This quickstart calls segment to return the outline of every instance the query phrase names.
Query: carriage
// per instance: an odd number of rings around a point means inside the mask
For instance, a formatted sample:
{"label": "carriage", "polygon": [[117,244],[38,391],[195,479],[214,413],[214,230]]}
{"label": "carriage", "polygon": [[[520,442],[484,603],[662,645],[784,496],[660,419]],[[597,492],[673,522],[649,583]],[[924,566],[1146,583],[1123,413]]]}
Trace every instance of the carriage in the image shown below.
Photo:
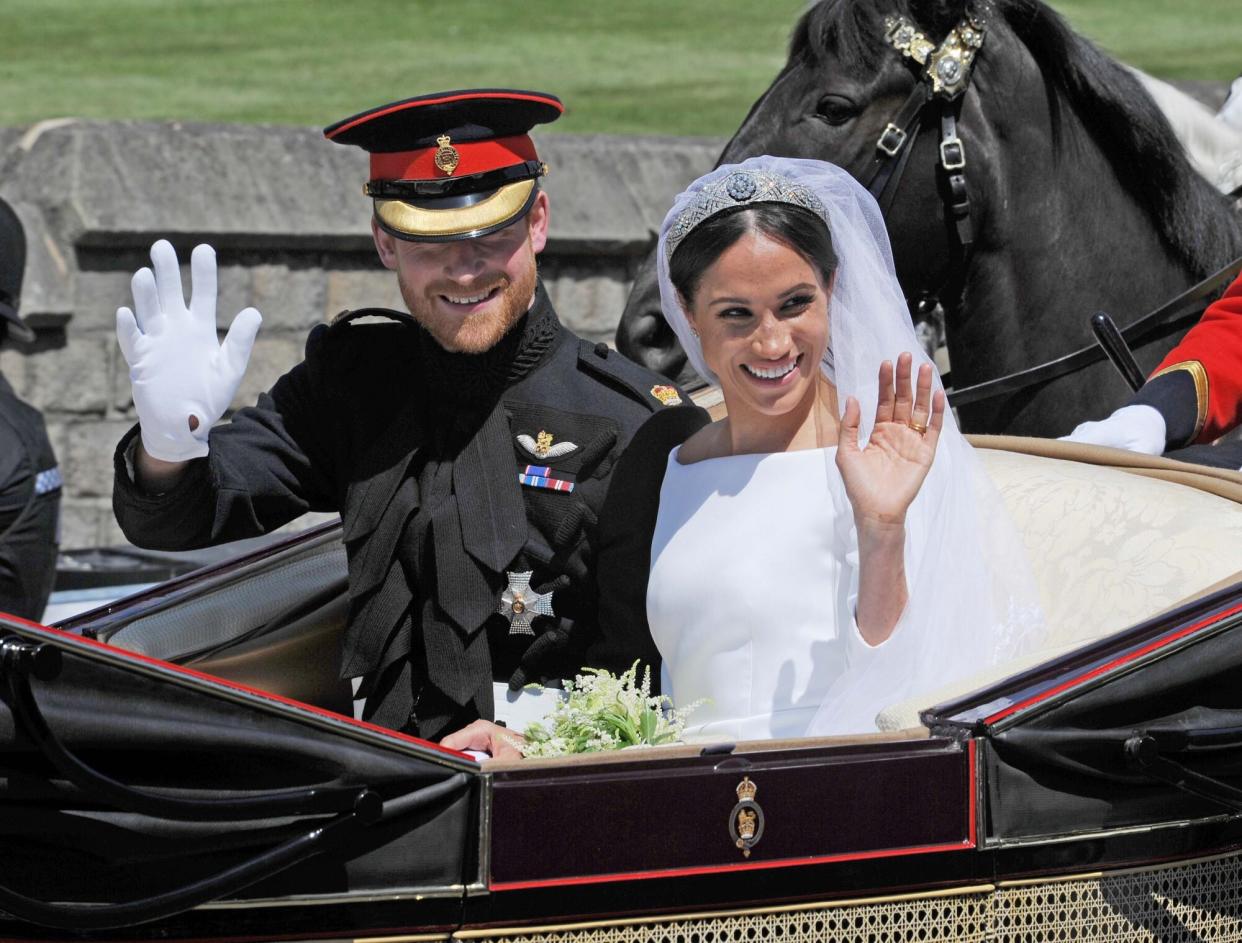
{"label": "carriage", "polygon": [[1029,548],[1052,630],[1046,649],[942,691],[884,709],[873,734],[792,741],[698,742],[553,759],[484,761],[353,719],[349,687],[337,679],[337,640],[346,616],[346,570],[338,523],[175,579],[51,628],[1,616],[0,805],[7,854],[0,855],[0,933],[5,939],[218,940],[586,940],[590,941],[1208,939],[1242,938],[1242,591],[1242,475],[1084,446],[1009,438],[975,440]]}
{"label": "carriage", "polygon": [[[1026,542],[1053,635],[1044,650],[941,691],[884,708],[874,734],[790,741],[698,742],[557,759],[484,761],[356,720],[336,663],[348,600],[338,523],[178,578],[50,628],[0,616],[0,934],[4,939],[505,941],[977,940],[981,941],[1242,939],[1242,474],[1055,443],[993,437],[975,440]],[[822,65],[841,50],[822,44],[856,4],[819,4],[803,20],[790,61],[722,155],[734,161],[760,149],[798,154],[817,141],[852,170],[867,167],[891,125],[911,146],[888,145],[910,170],[892,222],[896,263],[915,305],[944,304],[955,373],[962,386],[978,385],[1087,341],[1085,319],[1072,331],[1035,330],[1032,309],[1136,311],[1220,267],[1242,243],[1227,206],[1189,177],[1183,160],[1154,145],[1149,114],[1131,122],[1141,159],[1094,134],[1083,114],[1120,115],[1119,101],[1090,95],[1125,83],[1018,0],[1004,0],[988,26],[997,76],[1045,75],[1012,88],[1046,104],[988,114],[978,95],[929,119],[925,136],[892,120],[914,80],[903,58]],[[994,185],[1002,167],[1062,165],[1019,135],[1061,121],[1055,140],[1093,163],[1066,184],[1063,205],[1086,220],[1050,267],[1025,240],[1056,228],[1041,225],[1049,188],[1011,186],[1022,233],[966,233],[983,247],[964,252],[950,173],[968,153],[971,179]],[[1098,411],[1125,388],[1104,371],[1013,397],[967,415],[978,428],[1063,431],[1068,408]],[[640,296],[620,337],[622,349],[675,372],[678,360],[643,318]],[[845,84],[810,96],[815,122],[776,121],[808,92],[797,83],[832,70]],[[1094,250],[1132,257],[1134,278],[1099,280]],[[973,136],[1017,117],[1017,130],[993,138],[1026,150],[1019,161]],[[965,315],[1016,298],[1003,330]],[[974,206],[985,220],[999,188],[974,185]],[[963,134],[946,138],[946,113]],[[1053,290],[1076,292],[1070,307]]]}

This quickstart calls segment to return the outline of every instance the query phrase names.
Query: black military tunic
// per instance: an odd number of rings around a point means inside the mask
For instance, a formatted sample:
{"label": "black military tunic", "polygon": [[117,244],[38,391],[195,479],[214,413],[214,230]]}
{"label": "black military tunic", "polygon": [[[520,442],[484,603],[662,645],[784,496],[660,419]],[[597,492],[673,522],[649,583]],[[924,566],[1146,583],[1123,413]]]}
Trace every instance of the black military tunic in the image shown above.
{"label": "black military tunic", "polygon": [[[531,311],[495,348],[481,355],[447,354],[408,315],[372,310],[353,313],[310,332],[305,359],[249,408],[212,432],[210,455],[193,463],[171,491],[158,497],[141,493],[128,478],[123,455],[138,430],[132,430],[118,446],[114,508],[127,537],[142,547],[187,549],[268,532],[306,511],[340,510],[349,565],[350,617],[344,641],[342,677],[362,677],[367,719],[432,738],[493,713],[492,679],[536,681],[571,676],[599,644],[593,537],[615,460],[638,428],[653,412],[680,408],[694,415],[687,429],[707,421],[699,409],[674,403],[680,397],[663,378],[562,328],[541,285]],[[553,615],[533,619],[532,634],[518,634],[497,610],[506,587],[527,571],[534,591],[552,594]],[[628,668],[621,650],[610,670]]]}
{"label": "black military tunic", "polygon": [[0,611],[35,620],[40,620],[54,583],[59,535],[60,473],[40,412],[17,398],[8,382],[0,375]]}

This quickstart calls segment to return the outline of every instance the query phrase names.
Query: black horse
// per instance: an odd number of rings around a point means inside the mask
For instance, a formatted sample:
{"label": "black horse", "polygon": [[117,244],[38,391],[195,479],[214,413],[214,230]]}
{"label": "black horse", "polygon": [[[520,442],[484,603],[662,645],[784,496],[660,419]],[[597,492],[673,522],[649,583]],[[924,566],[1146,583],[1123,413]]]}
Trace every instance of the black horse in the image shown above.
{"label": "black horse", "polygon": [[[1069,28],[1062,18],[1039,0],[819,0],[794,28],[787,63],[727,144],[718,162],[729,164],[762,153],[828,159],[863,180],[877,158],[877,140],[919,82],[919,71],[891,43],[892,17],[905,16],[935,44],[961,23],[980,22],[985,33],[965,92],[954,107],[965,154],[973,244],[967,253],[958,241],[940,146],[940,121],[925,121],[909,143],[910,153],[886,214],[898,273],[910,303],[934,293],[943,307],[954,384],[957,389],[1033,366],[1090,343],[1089,314],[1102,309],[1124,325],[1242,254],[1242,229],[1229,201],[1192,169],[1165,118],[1131,73]],[[1063,434],[1083,419],[1104,415],[1123,400],[1129,390],[1109,364],[1101,364],[1023,392],[967,407],[961,417],[968,430],[1036,435]],[[618,328],[617,344],[624,353],[673,377],[684,369],[684,356],[661,318],[652,255],[641,269]],[[1163,336],[1135,350],[1143,369],[1150,370],[1175,340]]]}

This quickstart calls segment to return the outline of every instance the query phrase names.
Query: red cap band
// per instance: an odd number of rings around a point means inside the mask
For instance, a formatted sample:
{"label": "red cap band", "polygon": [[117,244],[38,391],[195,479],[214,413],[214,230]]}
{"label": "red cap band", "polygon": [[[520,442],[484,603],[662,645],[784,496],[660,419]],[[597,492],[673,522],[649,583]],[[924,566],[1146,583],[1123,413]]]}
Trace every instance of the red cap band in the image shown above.
{"label": "red cap band", "polygon": [[463,143],[449,142],[448,146],[457,152],[457,164],[451,175],[438,167],[435,160],[439,146],[401,152],[375,153],[370,154],[370,180],[375,181],[414,180],[436,180],[451,176],[459,177],[496,170],[519,164],[525,161],[538,159],[533,142],[527,134]]}

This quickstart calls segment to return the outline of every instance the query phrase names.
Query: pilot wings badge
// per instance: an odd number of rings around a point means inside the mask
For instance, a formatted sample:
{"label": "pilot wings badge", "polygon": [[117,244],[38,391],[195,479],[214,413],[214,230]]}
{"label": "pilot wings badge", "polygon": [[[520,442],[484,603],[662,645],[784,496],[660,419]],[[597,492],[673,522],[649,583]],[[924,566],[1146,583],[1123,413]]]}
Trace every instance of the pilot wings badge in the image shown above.
{"label": "pilot wings badge", "polygon": [[555,444],[553,434],[541,430],[536,438],[526,434],[518,434],[515,438],[519,445],[532,456],[541,459],[554,459],[562,457],[571,453],[578,449],[578,445],[567,440]]}

